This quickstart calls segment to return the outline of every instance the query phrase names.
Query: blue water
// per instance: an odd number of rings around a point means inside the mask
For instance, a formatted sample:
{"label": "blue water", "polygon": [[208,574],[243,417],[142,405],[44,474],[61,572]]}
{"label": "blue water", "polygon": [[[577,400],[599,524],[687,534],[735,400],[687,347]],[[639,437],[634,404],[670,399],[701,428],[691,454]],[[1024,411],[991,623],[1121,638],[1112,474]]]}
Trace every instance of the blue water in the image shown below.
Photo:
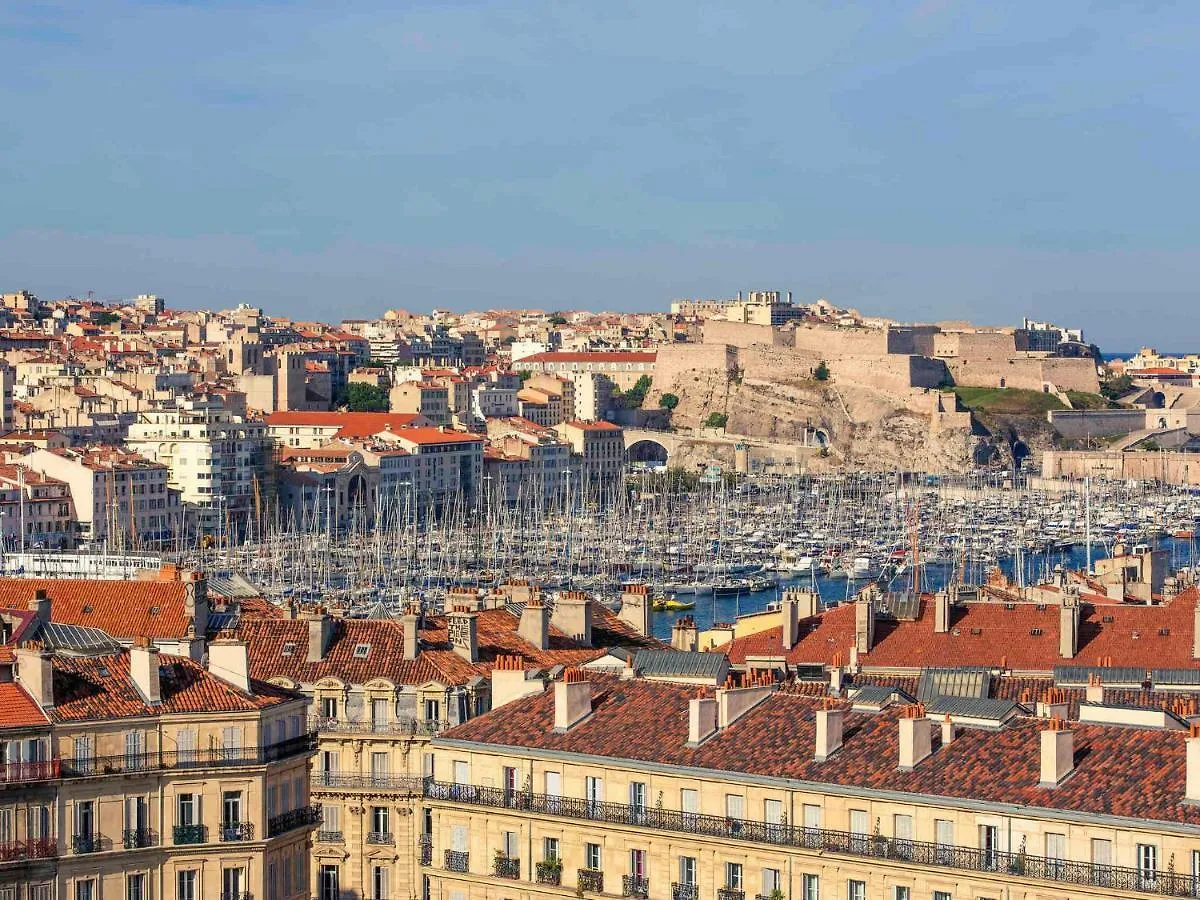
{"label": "blue water", "polygon": [[[706,597],[696,598],[696,607],[688,612],[668,611],[653,613],[653,635],[669,642],[673,623],[682,615],[692,615],[700,631],[710,627],[716,622],[731,622],[739,615],[761,611],[778,598],[787,587],[810,587],[812,582],[809,577],[785,580],[772,590],[720,598]],[[1024,555],[1025,583],[1030,584],[1048,580],[1050,572],[1057,563],[1068,569],[1083,569],[1086,564],[1086,549],[1081,546],[1065,551]],[[847,583],[847,579],[833,579],[817,577],[816,586],[824,604],[832,605],[852,597],[869,582],[861,581]],[[1195,541],[1164,538],[1156,544],[1157,548],[1170,551],[1169,564],[1171,569],[1193,565],[1199,561]],[[926,566],[920,587],[925,591],[938,591],[954,571],[950,566]],[[1001,560],[1000,567],[1007,576],[1016,580],[1016,559]],[[905,574],[890,586],[890,590],[906,592],[909,588],[909,576]],[[967,580],[977,583],[984,582],[985,572],[971,571]],[[1105,547],[1095,543],[1092,556],[1097,559],[1106,557]]]}

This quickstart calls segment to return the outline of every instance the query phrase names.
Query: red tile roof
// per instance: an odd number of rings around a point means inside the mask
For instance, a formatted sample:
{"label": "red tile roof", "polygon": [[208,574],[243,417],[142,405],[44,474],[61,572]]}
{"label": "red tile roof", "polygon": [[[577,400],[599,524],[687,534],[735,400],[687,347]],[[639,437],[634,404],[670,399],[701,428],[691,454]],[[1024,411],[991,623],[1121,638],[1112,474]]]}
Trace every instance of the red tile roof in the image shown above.
{"label": "red tile roof", "polygon": [[0,683],[0,729],[37,727],[49,724],[49,720],[41,709],[21,686],[14,682]]}
{"label": "red tile roof", "polygon": [[406,427],[423,417],[417,414],[406,413],[338,412],[274,412],[265,417],[268,426],[339,427],[335,433],[337,437],[357,438],[368,437],[382,432]]}
{"label": "red tile roof", "polygon": [[479,435],[447,429],[443,430],[437,427],[408,427],[410,428],[393,429],[392,433],[397,437],[418,445],[431,445],[457,443],[473,443],[482,442],[483,438]]}
{"label": "red tile roof", "polygon": [[146,636],[154,639],[179,639],[185,637],[190,623],[185,607],[186,588],[182,582],[135,581],[117,580],[0,578],[0,605],[26,609],[38,590],[43,590],[51,602],[52,620],[59,623],[97,627],[120,639]]}

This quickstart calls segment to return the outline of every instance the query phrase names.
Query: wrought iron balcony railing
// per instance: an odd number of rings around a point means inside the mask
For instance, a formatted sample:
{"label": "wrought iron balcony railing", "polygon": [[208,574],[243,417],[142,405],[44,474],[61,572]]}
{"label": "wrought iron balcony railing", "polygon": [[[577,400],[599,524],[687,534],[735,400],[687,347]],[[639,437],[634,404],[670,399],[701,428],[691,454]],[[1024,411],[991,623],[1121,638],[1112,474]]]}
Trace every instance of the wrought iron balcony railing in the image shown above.
{"label": "wrought iron balcony railing", "polygon": [[537,883],[549,885],[561,885],[562,862],[558,860],[537,862],[535,868],[535,879]]}
{"label": "wrought iron balcony railing", "polygon": [[268,837],[273,837],[301,827],[311,827],[320,824],[323,818],[321,808],[318,804],[302,807],[272,817],[268,822]]}
{"label": "wrought iron balcony railing", "polygon": [[0,785],[23,784],[57,779],[61,777],[61,760],[56,759],[41,761],[0,763]]}
{"label": "wrought iron balcony railing", "polygon": [[221,900],[252,900],[252,894],[249,892],[223,892],[219,895]]}
{"label": "wrought iron balcony railing", "polygon": [[366,843],[370,844],[387,845],[395,845],[395,835],[391,832],[377,832],[373,831],[367,833],[366,839]]}
{"label": "wrought iron balcony railing", "polygon": [[[757,821],[510,790],[428,780],[425,789],[426,798],[611,824],[629,825],[736,841],[755,842],[832,854],[881,859],[976,872],[993,872],[1000,876],[1179,897],[1200,897],[1200,879],[1168,870],[1117,866],[1037,856],[1021,852],[999,851]],[[582,889],[594,890],[582,884],[584,871],[580,870]],[[673,900],[696,900],[692,896]]]}
{"label": "wrought iron balcony railing", "polygon": [[671,886],[672,892],[672,900],[697,900],[698,894],[698,885],[691,883],[679,883],[673,882]]}
{"label": "wrought iron balcony railing", "polygon": [[125,849],[133,849],[150,847],[154,845],[154,834],[149,828],[137,828],[135,829],[124,829],[122,833],[122,844]]}
{"label": "wrought iron balcony railing", "polygon": [[718,900],[745,900],[745,890],[728,887],[718,888],[717,894]]}
{"label": "wrought iron balcony railing", "polygon": [[599,893],[603,893],[604,883],[604,875],[602,871],[597,869],[580,868],[577,874],[577,889],[582,892]]}
{"label": "wrought iron balcony railing", "polygon": [[316,841],[326,843],[344,843],[344,835],[342,831],[338,830],[318,830],[316,833]]}
{"label": "wrought iron balcony railing", "polygon": [[206,826],[199,824],[189,824],[185,825],[176,825],[173,829],[173,843],[177,845],[192,844],[201,844],[207,842]]}
{"label": "wrought iron balcony railing", "polygon": [[635,900],[646,900],[649,894],[649,881],[647,877],[635,875],[624,875],[622,883],[622,897],[635,898]]}
{"label": "wrought iron balcony railing", "polygon": [[29,860],[52,859],[58,856],[57,837],[45,837],[25,840],[15,840],[0,842],[0,863],[9,863]]}
{"label": "wrought iron balcony railing", "polygon": [[445,853],[445,868],[449,871],[464,873],[469,872],[469,853],[464,851],[459,851],[447,850]]}
{"label": "wrought iron balcony railing", "polygon": [[349,773],[318,772],[313,779],[312,785],[313,789],[328,788],[348,789],[393,790],[409,794],[418,795],[422,794],[425,778],[418,776],[407,775],[375,774],[366,775]]}
{"label": "wrought iron balcony railing", "polygon": [[76,834],[72,836],[72,849],[75,854],[86,854],[100,851],[102,847],[102,841],[101,836],[93,833],[88,834]]}
{"label": "wrought iron balcony railing", "polygon": [[418,837],[418,843],[419,861],[420,865],[429,866],[432,861],[432,836],[428,834],[423,834]]}
{"label": "wrought iron balcony railing", "polygon": [[513,879],[519,879],[521,874],[521,866],[519,858],[510,857],[502,854],[495,854],[493,861],[493,874],[498,877]]}
{"label": "wrought iron balcony railing", "polygon": [[315,752],[317,745],[317,733],[308,732],[299,736],[262,747],[214,748],[202,750],[161,750],[102,756],[76,756],[56,761],[62,778],[79,778],[169,770],[180,770],[264,765]]}
{"label": "wrought iron balcony railing", "polygon": [[326,717],[318,716],[309,718],[309,728],[324,733],[341,733],[374,734],[435,735],[450,727],[450,723],[446,721],[404,717],[384,722],[347,720],[339,717]]}
{"label": "wrought iron balcony railing", "polygon": [[228,823],[222,823],[220,827],[220,838],[221,842],[234,842],[249,841],[253,840],[253,833],[254,831],[252,823],[244,822],[232,822]]}

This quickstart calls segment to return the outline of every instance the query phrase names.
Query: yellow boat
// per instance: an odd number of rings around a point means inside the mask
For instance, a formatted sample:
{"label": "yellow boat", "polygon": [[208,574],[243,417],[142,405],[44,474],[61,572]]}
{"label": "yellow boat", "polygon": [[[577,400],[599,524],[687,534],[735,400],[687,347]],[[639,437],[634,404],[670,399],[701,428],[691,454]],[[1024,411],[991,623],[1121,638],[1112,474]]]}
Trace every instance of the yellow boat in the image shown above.
{"label": "yellow boat", "polygon": [[683,601],[678,599],[665,597],[656,597],[652,602],[652,609],[655,611],[681,611],[690,610],[695,607],[695,602],[689,601]]}

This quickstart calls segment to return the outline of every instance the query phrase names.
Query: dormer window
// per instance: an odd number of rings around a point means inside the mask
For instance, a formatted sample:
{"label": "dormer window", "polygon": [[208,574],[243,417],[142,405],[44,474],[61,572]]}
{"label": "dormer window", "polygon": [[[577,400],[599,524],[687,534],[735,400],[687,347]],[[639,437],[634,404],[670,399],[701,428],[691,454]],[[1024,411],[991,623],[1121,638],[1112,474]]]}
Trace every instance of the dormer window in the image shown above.
{"label": "dormer window", "polygon": [[353,653],[353,657],[356,659],[367,659],[370,649],[370,645],[365,643],[360,643],[355,646]]}
{"label": "dormer window", "polygon": [[281,655],[285,657],[293,655],[297,645],[293,642],[285,642],[282,647],[281,651]]}

